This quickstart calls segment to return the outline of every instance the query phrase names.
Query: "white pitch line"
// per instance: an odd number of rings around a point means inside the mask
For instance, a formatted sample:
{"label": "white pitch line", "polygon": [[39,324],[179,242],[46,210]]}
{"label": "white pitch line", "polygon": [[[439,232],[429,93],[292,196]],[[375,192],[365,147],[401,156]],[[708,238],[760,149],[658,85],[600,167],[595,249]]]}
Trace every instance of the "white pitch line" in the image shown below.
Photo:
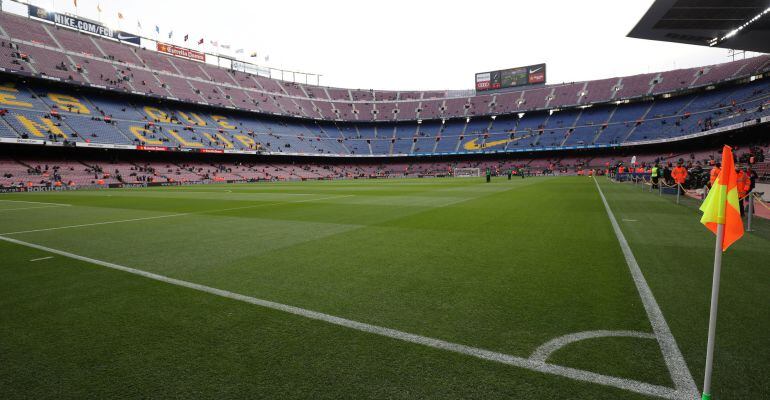
{"label": "white pitch line", "polygon": [[71,206],[71,204],[60,203],[40,202],[30,201],[10,200],[4,199],[0,199],[0,201],[5,202],[21,203],[32,204],[54,205],[61,206]]}
{"label": "white pitch line", "polygon": [[700,394],[676,341],[650,288],[615,217],[598,182],[594,177],[595,183],[631,274],[640,296],[653,330],[658,341],[667,366],[678,393],[684,398],[700,398]]}
{"label": "white pitch line", "polygon": [[443,350],[539,372],[626,390],[632,392],[674,400],[684,400],[680,393],[670,388],[629,379],[609,376],[588,371],[535,361],[528,359],[446,341],[352,320],[323,313],[232,292],[112,263],[7,237],[0,236],[0,240],[15,244],[48,252],[69,258],[117,270],[154,280],[211,294],[295,315],[381,336]]}
{"label": "white pitch line", "polygon": [[530,360],[544,362],[556,351],[570,344],[582,340],[609,337],[627,337],[651,339],[656,339],[655,334],[636,331],[621,331],[599,330],[597,331],[587,331],[570,334],[558,337],[547,342],[536,349],[529,358]]}
{"label": "white pitch line", "polygon": [[14,232],[2,233],[2,235],[12,235],[30,233],[42,232],[66,229],[74,228],[95,226],[113,224],[138,221],[157,219],[175,217],[187,215],[190,213],[185,213],[183,214],[172,214],[148,217],[119,220],[108,221],[84,224],[73,225],[57,227],[36,229],[32,230],[20,231]]}
{"label": "white pitch line", "polygon": [[179,213],[162,215],[110,221],[55,227],[12,232],[0,233],[0,235],[12,235],[50,231],[66,229],[85,227],[140,221],[157,219],[177,217],[190,215],[229,211],[247,209],[273,205],[277,205],[291,203],[302,203],[306,202],[327,200],[337,198],[351,197],[354,195],[343,195],[339,196],[334,196],[315,199],[308,199],[295,201],[283,202],[263,203],[255,205],[236,207],[221,209],[200,211],[185,213]]}
{"label": "white pitch line", "polygon": [[1,209],[0,207],[0,212],[9,211],[30,210],[36,209],[55,208],[65,207],[71,205],[48,205],[50,206],[29,207],[15,208],[5,209]]}
{"label": "white pitch line", "polygon": [[37,258],[29,260],[31,262],[35,262],[39,261],[46,260],[54,258],[53,256],[47,256],[49,257],[45,257]]}

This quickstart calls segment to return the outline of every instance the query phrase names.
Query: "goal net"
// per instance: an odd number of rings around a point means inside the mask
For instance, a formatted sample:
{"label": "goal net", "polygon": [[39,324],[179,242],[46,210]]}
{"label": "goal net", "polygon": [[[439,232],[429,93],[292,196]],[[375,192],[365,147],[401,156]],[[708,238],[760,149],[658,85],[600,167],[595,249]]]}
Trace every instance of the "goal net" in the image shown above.
{"label": "goal net", "polygon": [[457,177],[476,177],[480,176],[480,168],[455,168],[454,171],[454,176]]}

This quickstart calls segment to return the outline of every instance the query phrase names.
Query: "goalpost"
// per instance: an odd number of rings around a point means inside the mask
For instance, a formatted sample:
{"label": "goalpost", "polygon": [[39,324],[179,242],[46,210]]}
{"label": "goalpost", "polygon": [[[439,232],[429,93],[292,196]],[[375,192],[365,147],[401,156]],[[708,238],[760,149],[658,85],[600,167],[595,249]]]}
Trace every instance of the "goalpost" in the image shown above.
{"label": "goalpost", "polygon": [[480,168],[454,168],[454,177],[477,177],[481,175],[480,172]]}

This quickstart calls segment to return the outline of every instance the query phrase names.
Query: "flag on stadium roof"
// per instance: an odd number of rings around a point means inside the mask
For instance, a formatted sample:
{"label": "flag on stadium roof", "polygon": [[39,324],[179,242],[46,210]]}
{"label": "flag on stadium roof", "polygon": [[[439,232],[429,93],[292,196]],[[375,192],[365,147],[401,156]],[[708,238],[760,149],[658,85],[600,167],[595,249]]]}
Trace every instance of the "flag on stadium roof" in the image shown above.
{"label": "flag on stadium roof", "polygon": [[732,149],[725,145],[723,149],[722,160],[722,169],[703,203],[699,209],[704,213],[700,222],[717,235],[718,225],[724,225],[724,235],[721,243],[722,251],[726,250],[729,246],[742,237],[744,230],[740,212],[740,208],[737,184],[737,175],[734,164]]}
{"label": "flag on stadium roof", "polygon": [[158,25],[156,25],[155,28],[156,33],[158,33],[158,35],[160,30]]}
{"label": "flag on stadium roof", "polygon": [[119,19],[124,19],[124,17],[122,13],[121,12],[117,12],[119,13],[117,14]]}
{"label": "flag on stadium roof", "polygon": [[266,55],[264,59],[266,63],[267,62],[269,61],[269,55]]}
{"label": "flag on stadium roof", "polygon": [[250,55],[250,57],[254,58],[257,57],[257,52],[252,52]]}
{"label": "flag on stadium roof", "polygon": [[168,36],[169,39],[171,39],[173,35],[173,31],[169,31]]}
{"label": "flag on stadium roof", "polygon": [[97,4],[97,8],[96,6],[98,12],[101,13],[102,11],[101,6],[100,8],[100,4]]}
{"label": "flag on stadium roof", "polygon": [[242,47],[241,49],[237,49],[235,52],[236,54],[240,54],[244,53],[244,49]]}
{"label": "flag on stadium roof", "polygon": [[137,28],[140,29],[142,28],[141,24],[139,20],[137,20]]}
{"label": "flag on stadium roof", "polygon": [[224,49],[229,49],[232,47],[228,44],[222,44],[220,47]]}
{"label": "flag on stadium roof", "polygon": [[203,44],[204,42],[204,38],[202,38],[196,43],[199,45]]}
{"label": "flag on stadium roof", "polygon": [[188,39],[189,37],[189,34],[185,34],[184,39],[185,43]]}
{"label": "flag on stadium roof", "polygon": [[77,0],[73,0],[74,6],[77,8],[78,7]]}

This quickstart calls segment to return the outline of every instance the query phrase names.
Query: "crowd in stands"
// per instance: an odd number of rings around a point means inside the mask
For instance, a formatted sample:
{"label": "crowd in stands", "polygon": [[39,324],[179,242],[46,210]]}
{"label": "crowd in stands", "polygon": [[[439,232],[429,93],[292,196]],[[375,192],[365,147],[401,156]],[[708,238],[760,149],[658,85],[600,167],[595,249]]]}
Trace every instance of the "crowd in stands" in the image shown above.
{"label": "crowd in stands", "polygon": [[[226,182],[377,178],[453,176],[455,168],[479,168],[480,172],[489,168],[494,175],[504,175],[508,170],[521,171],[529,175],[560,174],[587,174],[589,170],[604,173],[610,169],[623,171],[648,173],[654,164],[670,170],[679,162],[688,170],[698,174],[713,167],[719,155],[716,150],[685,153],[674,153],[638,156],[633,166],[629,159],[617,156],[561,157],[526,159],[400,162],[396,160],[388,162],[366,162],[331,164],[326,163],[212,162],[122,162],[36,161],[0,159],[0,187],[27,186],[105,186],[110,184],[153,183]],[[751,165],[761,181],[770,181],[770,164],[765,158],[770,148],[769,144],[757,144],[745,147],[736,146],[734,150],[740,164]]]}

